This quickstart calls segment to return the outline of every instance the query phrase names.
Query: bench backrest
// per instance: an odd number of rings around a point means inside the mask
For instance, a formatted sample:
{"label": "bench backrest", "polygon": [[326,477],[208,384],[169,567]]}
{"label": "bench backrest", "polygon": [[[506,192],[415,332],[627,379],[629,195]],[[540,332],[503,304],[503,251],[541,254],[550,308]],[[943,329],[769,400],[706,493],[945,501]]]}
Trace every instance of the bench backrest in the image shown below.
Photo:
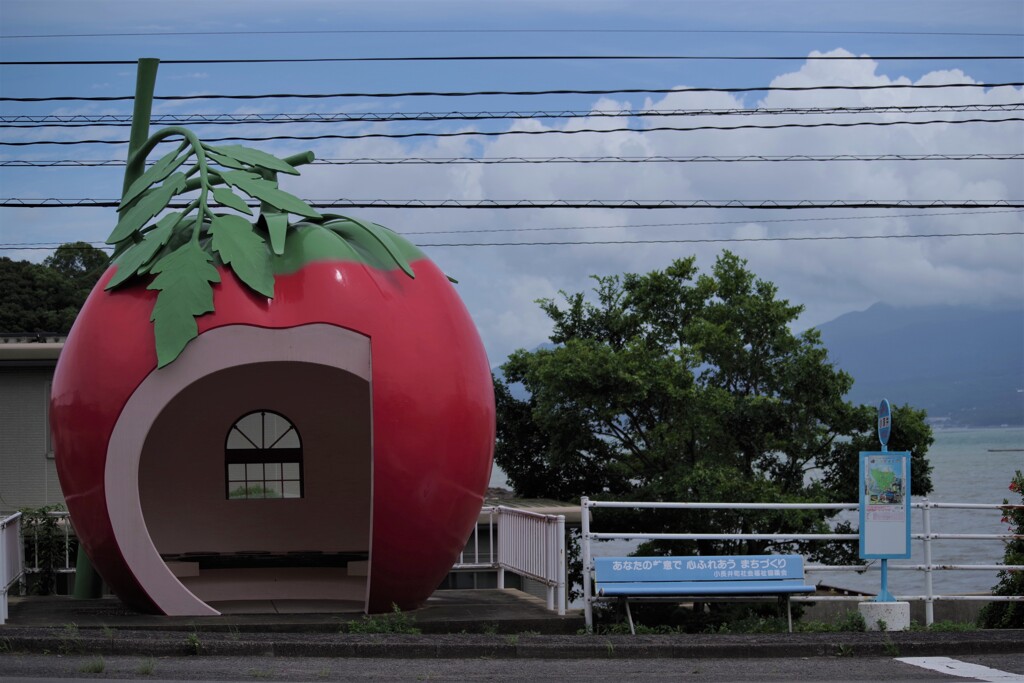
{"label": "bench backrest", "polygon": [[801,555],[768,555],[764,556],[694,556],[672,557],[599,557],[594,559],[596,579],[600,583],[619,582],[703,581],[743,581],[804,580],[803,564]]}

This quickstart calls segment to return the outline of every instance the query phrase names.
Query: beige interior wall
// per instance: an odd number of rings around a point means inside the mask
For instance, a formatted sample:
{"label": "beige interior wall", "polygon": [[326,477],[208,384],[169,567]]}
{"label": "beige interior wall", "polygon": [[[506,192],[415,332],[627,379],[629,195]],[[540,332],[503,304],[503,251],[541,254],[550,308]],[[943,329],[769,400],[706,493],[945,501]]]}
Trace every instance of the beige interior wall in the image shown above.
{"label": "beige interior wall", "polygon": [[[369,551],[372,477],[370,383],[341,369],[301,362],[270,362],[235,367],[210,374],[181,391],[160,414],[146,438],[139,469],[140,495],[145,524],[159,553],[264,551]],[[300,499],[226,500],[224,446],[229,427],[242,415],[259,409],[273,410],[289,418],[301,435],[304,454],[304,497]]]}

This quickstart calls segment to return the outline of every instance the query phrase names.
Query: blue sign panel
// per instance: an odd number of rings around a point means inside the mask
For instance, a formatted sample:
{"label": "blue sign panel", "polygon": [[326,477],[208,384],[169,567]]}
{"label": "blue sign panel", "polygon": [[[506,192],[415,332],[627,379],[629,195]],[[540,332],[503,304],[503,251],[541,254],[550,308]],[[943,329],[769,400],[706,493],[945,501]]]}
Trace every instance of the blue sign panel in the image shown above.
{"label": "blue sign panel", "polygon": [[891,414],[890,405],[887,399],[883,399],[878,407],[878,437],[884,451],[887,446],[889,440],[891,428]]}
{"label": "blue sign panel", "polygon": [[860,529],[860,557],[864,559],[880,559],[909,558],[911,554],[910,540],[911,532],[910,470],[911,452],[860,452],[860,499],[859,503]]}

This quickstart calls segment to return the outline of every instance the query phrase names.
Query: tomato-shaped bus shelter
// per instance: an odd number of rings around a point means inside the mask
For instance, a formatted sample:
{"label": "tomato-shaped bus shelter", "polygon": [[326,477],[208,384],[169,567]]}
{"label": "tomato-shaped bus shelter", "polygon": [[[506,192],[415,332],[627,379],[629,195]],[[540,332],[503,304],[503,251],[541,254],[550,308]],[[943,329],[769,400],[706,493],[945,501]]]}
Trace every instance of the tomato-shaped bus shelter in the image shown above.
{"label": "tomato-shaped bus shelter", "polygon": [[209,615],[271,601],[277,611],[310,603],[376,612],[423,603],[447,574],[477,519],[491,470],[494,439],[494,397],[489,365],[476,328],[448,278],[415,247],[391,232],[389,244],[416,274],[411,278],[354,227],[339,220],[330,228],[314,224],[290,226],[287,250],[273,256],[273,299],[247,288],[231,270],[218,263],[219,283],[213,284],[213,310],[196,318],[198,333],[171,363],[158,363],[152,319],[157,294],[143,280],[109,292],[105,288],[120,268],[116,260],[90,295],[68,337],[55,373],[51,406],[58,474],[78,537],[100,575],[125,602],[141,610],[174,615]]}

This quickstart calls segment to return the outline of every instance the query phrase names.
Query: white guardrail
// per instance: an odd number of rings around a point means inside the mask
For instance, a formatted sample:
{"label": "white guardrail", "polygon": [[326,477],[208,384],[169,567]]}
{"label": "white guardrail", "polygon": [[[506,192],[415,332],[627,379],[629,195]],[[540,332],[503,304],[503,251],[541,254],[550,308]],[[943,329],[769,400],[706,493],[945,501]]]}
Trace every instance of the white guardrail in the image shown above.
{"label": "white guardrail", "polygon": [[470,551],[464,551],[452,569],[456,571],[479,570],[497,570],[497,588],[504,588],[506,570],[539,582],[546,587],[546,606],[560,615],[565,615],[567,603],[566,578],[565,519],[563,515],[542,514],[504,506],[485,506],[480,513],[489,515],[485,534],[487,541],[486,548],[481,552],[481,536],[479,523],[474,529]]}
{"label": "white guardrail", "polygon": [[24,569],[24,562],[23,545],[20,532],[21,528],[21,515],[20,511],[0,520],[0,626],[6,622],[8,615],[8,593],[11,586],[22,577]]}
{"label": "white guardrail", "polygon": [[[582,552],[585,578],[593,572],[593,541],[602,540],[756,540],[779,541],[859,541],[859,534],[755,534],[659,533],[593,533],[590,528],[590,508],[753,510],[858,510],[858,503],[819,504],[727,503],[647,502],[595,501],[583,496],[581,500],[582,516]],[[939,503],[926,500],[910,505],[922,511],[922,532],[911,534],[911,538],[923,542],[924,564],[888,564],[888,571],[919,571],[925,574],[925,593],[920,595],[901,595],[896,598],[905,601],[924,601],[926,625],[934,623],[934,602],[953,600],[986,601],[1024,601],[1024,596],[966,595],[946,595],[933,593],[933,576],[934,571],[964,571],[993,570],[1024,571],[1024,565],[980,564],[933,564],[931,542],[939,540],[955,541],[974,540],[1020,540],[1024,535],[1013,534],[967,534],[933,533],[931,521],[931,509],[1003,510],[1023,507],[1018,505]],[[877,569],[874,565],[835,565],[805,564],[805,571],[873,571]],[[805,602],[870,600],[871,596],[858,595],[828,596],[793,596],[791,600]],[[584,579],[584,606],[588,622],[591,618],[590,582]]]}

